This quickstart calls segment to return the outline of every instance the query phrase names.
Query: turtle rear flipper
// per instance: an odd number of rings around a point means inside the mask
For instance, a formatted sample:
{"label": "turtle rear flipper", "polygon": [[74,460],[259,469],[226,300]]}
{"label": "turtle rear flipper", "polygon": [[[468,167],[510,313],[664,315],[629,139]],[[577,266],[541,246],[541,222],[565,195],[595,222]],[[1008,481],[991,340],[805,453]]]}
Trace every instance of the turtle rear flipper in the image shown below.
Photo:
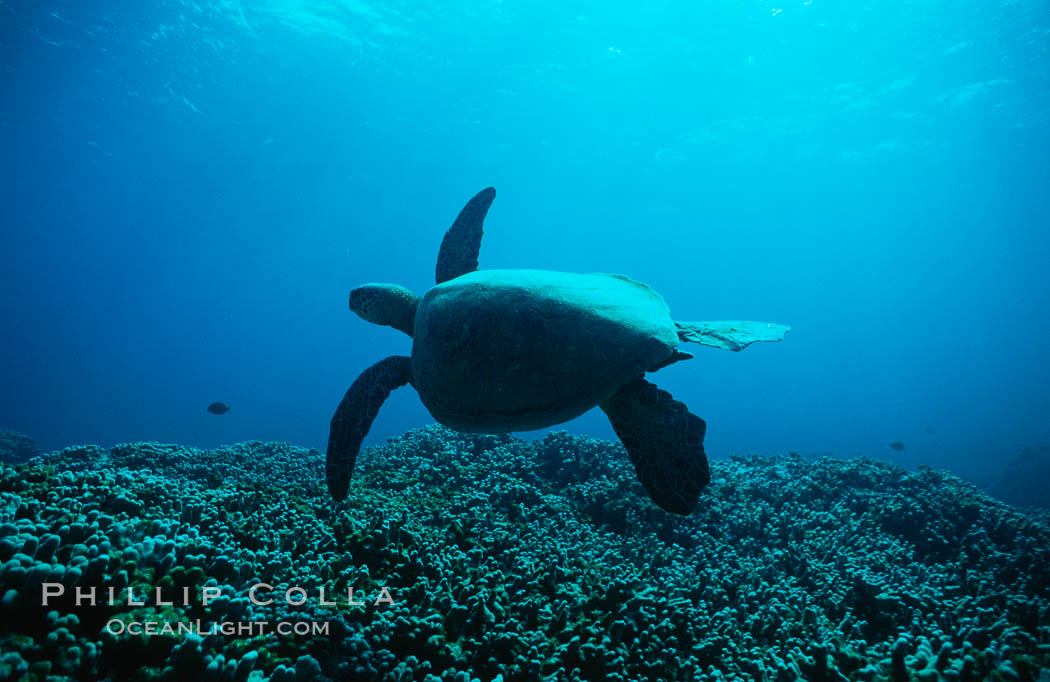
{"label": "turtle rear flipper", "polygon": [[483,230],[483,223],[491,204],[495,197],[495,189],[490,187],[481,191],[470,200],[461,211],[454,223],[446,233],[440,247],[436,269],[436,283],[439,284],[476,270],[478,266],[478,260]]}
{"label": "turtle rear flipper", "polygon": [[695,509],[701,492],[711,477],[703,444],[706,428],[705,421],[689,412],[685,405],[677,401],[668,393],[639,377],[622,386],[615,394],[600,405],[627,451],[643,486],[655,504],[673,514],[688,515]]}
{"label": "turtle rear flipper", "polygon": [[406,356],[390,356],[376,363],[361,373],[348,390],[331,419],[326,461],[326,475],[329,492],[337,503],[346,497],[355,463],[361,444],[383,403],[392,391],[410,382],[412,378],[411,358]]}
{"label": "turtle rear flipper", "polygon": [[791,330],[790,326],[773,323],[750,321],[733,321],[675,322],[678,336],[681,341],[690,342],[733,351],[738,351],[755,342],[773,342],[783,340],[786,334]]}

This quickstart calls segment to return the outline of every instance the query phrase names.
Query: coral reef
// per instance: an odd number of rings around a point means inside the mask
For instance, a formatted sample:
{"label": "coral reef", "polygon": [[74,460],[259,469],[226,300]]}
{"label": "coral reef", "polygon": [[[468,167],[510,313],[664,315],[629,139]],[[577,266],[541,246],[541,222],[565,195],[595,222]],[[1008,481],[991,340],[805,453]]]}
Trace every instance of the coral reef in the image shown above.
{"label": "coral reef", "polygon": [[1050,479],[1050,447],[1028,447],[1006,463],[1001,471],[976,482],[981,487],[994,496],[1015,506],[1050,510],[1050,494],[1047,483]]}
{"label": "coral reef", "polygon": [[[695,515],[683,518],[663,513],[647,500],[621,446],[557,432],[535,442],[427,427],[363,452],[346,504],[333,508],[322,482],[323,455],[286,444],[251,442],[207,451],[152,443],[67,448],[0,472],[0,678],[148,680],[365,680],[443,682],[729,680],[774,682],[860,680],[1045,680],[1050,662],[1050,524],[994,500],[953,476],[927,469],[914,472],[871,460],[804,460],[798,456],[737,458],[713,462],[713,478]],[[237,625],[280,622],[325,623],[326,633],[232,632],[113,634],[109,624],[148,621]],[[95,587],[143,594],[146,605],[75,605],[74,590]],[[260,582],[274,586],[272,602],[254,603],[249,591]],[[68,589],[41,607],[42,584],[59,584]],[[308,594],[303,604],[288,604],[282,594],[294,585]],[[159,604],[171,595],[191,594],[188,603]],[[207,587],[219,596],[206,605],[196,594]],[[323,586],[334,606],[316,596]],[[377,598],[387,589],[394,603]]]}
{"label": "coral reef", "polygon": [[40,454],[36,441],[31,437],[16,431],[0,427],[0,462],[15,463],[24,462]]}

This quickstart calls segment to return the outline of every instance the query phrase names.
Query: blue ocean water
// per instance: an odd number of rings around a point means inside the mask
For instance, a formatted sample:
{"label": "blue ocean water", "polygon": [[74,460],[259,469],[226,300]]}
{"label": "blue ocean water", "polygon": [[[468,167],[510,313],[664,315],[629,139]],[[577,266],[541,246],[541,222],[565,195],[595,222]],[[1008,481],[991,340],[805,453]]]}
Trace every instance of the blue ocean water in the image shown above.
{"label": "blue ocean water", "polygon": [[[656,287],[679,320],[756,319],[793,325],[787,340],[731,353],[708,348],[651,378],[708,421],[707,450],[714,458],[735,452],[862,454],[965,471],[996,467],[1024,446],[1050,444],[1050,304],[1046,274],[1050,256],[1050,11],[1046,0],[875,3],[791,2],[389,2],[289,0],[101,3],[0,1],[0,254],[0,424],[33,435],[42,447],[151,440],[208,446],[250,439],[289,441],[324,449],[330,413],[359,371],[410,346],[400,332],[366,324],[347,310],[347,292],[364,281],[394,281],[422,294],[431,285],[440,238],[469,197],[490,184],[500,192],[486,222],[480,267],[623,273]],[[365,445],[432,420],[409,388],[387,401]],[[606,417],[594,410],[564,428],[613,439]],[[204,410],[214,400],[233,408],[221,417]]]}

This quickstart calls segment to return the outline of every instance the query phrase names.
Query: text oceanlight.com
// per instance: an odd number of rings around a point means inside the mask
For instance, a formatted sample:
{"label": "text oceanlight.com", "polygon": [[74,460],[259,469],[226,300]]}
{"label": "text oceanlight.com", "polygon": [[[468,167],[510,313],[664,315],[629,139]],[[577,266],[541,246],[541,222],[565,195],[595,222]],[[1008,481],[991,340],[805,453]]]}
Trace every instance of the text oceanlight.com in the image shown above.
{"label": "text oceanlight.com", "polygon": [[105,630],[113,635],[187,635],[191,634],[201,636],[216,635],[248,637],[275,633],[279,635],[329,635],[329,622],[297,621],[280,621],[275,624],[265,621],[249,621],[235,622],[229,621],[218,623],[196,621],[135,621],[125,622],[118,619],[110,619],[105,626]]}

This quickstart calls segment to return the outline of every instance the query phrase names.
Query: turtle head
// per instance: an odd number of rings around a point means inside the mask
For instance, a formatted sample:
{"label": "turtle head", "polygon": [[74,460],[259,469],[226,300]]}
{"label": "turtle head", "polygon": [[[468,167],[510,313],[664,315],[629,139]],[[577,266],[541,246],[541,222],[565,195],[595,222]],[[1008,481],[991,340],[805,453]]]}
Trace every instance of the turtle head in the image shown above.
{"label": "turtle head", "polygon": [[413,337],[416,309],[420,299],[408,289],[395,284],[369,283],[357,287],[350,292],[349,303],[350,309],[364,320],[377,324],[393,327]]}

